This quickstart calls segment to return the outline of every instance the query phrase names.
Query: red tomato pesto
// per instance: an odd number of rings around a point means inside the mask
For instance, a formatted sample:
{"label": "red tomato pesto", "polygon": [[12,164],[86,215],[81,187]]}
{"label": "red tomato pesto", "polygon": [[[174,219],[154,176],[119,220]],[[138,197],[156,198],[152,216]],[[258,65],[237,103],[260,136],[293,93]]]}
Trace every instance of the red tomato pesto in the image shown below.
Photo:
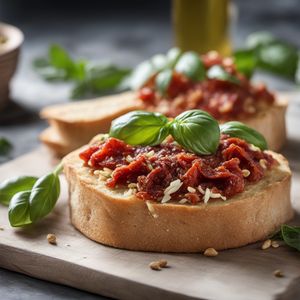
{"label": "red tomato pesto", "polygon": [[212,79],[206,79],[200,82],[194,82],[183,75],[174,71],[172,79],[165,96],[161,96],[155,89],[155,76],[148,81],[138,92],[139,99],[141,99],[145,109],[149,110],[158,111],[170,117],[175,117],[184,111],[192,109],[201,109],[206,111],[219,120],[243,119],[251,116],[258,112],[267,108],[274,103],[274,96],[263,84],[253,85],[247,78],[237,71],[232,59],[230,58],[223,58],[214,51],[202,56],[202,60],[206,69],[214,65],[221,65],[226,71],[240,80],[240,85],[231,82]]}
{"label": "red tomato pesto", "polygon": [[271,156],[240,139],[222,135],[216,154],[208,156],[201,156],[188,152],[170,138],[158,146],[131,146],[115,138],[110,138],[92,145],[86,150],[80,153],[80,158],[84,161],[85,165],[90,167],[94,173],[105,177],[107,187],[112,188],[123,187],[133,191],[138,198],[145,200],[150,200],[166,202],[170,200],[195,204],[202,201],[206,202],[210,199],[221,199],[225,200],[243,191],[247,183],[254,183],[263,178],[265,173],[275,162]]}

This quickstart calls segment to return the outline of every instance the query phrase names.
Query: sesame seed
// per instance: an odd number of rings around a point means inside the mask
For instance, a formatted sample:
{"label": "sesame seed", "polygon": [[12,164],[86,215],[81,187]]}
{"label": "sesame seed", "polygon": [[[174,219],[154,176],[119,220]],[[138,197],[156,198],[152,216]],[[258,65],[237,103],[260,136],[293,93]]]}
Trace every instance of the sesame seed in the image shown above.
{"label": "sesame seed", "polygon": [[145,154],[148,158],[152,157],[155,153],[154,150],[151,150],[151,151]]}
{"label": "sesame seed", "polygon": [[277,241],[273,241],[272,240],[271,245],[273,248],[278,248],[280,246],[278,242]]}
{"label": "sesame seed", "polygon": [[210,257],[214,257],[218,255],[217,249],[216,251],[214,248],[207,248],[204,252],[204,256]]}
{"label": "sesame seed", "polygon": [[137,183],[130,183],[129,185],[128,183],[128,188],[136,188],[137,187]]}
{"label": "sesame seed", "polygon": [[273,273],[275,277],[281,277],[279,278],[284,277],[284,275],[282,271],[278,269],[273,272]]}
{"label": "sesame seed", "polygon": [[261,247],[262,250],[265,250],[271,247],[272,241],[270,239],[266,239],[268,240],[265,240]]}
{"label": "sesame seed", "polygon": [[208,188],[206,188],[205,193],[203,199],[204,199],[204,203],[208,203],[210,196],[210,189]]}
{"label": "sesame seed", "polygon": [[156,213],[154,208],[152,204],[148,199],[146,202],[146,204],[148,209],[150,213],[154,218],[158,218],[158,214]]}
{"label": "sesame seed", "polygon": [[189,201],[187,200],[189,199],[184,198],[182,199],[177,203],[184,204]]}
{"label": "sesame seed", "polygon": [[187,186],[187,190],[191,193],[195,193],[196,191],[196,189],[192,187],[189,186],[188,188]]}
{"label": "sesame seed", "polygon": [[268,168],[267,167],[266,163],[268,162],[264,159],[260,159],[259,162],[260,166],[264,169]]}
{"label": "sesame seed", "polygon": [[247,177],[251,174],[249,170],[247,169],[243,169],[242,172],[243,177]]}
{"label": "sesame seed", "polygon": [[205,194],[205,192],[201,186],[199,184],[198,189],[201,194]]}

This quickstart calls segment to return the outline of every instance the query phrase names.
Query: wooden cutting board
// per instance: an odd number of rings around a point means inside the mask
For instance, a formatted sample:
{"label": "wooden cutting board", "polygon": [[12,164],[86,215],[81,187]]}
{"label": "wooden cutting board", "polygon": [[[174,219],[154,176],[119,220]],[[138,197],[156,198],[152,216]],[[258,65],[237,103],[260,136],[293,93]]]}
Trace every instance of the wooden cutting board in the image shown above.
{"label": "wooden cutting board", "polygon": [[[0,266],[9,269],[35,277],[70,286],[107,296],[125,299],[241,299],[294,299],[300,296],[300,253],[284,246],[274,249],[260,250],[261,243],[254,244],[243,248],[220,252],[218,257],[211,258],[205,257],[201,254],[161,254],[129,251],[116,249],[98,244],[88,239],[75,230],[70,223],[67,201],[67,185],[62,175],[62,193],[55,210],[46,218],[37,224],[23,229],[14,229],[10,227],[7,218],[7,207],[0,206],[0,245]],[[299,103],[294,102],[289,109],[288,125],[290,129],[290,134],[288,144],[284,151],[290,160],[294,172],[293,177],[292,199],[297,213],[293,223],[300,225],[300,160],[299,156],[300,140],[298,117],[300,113]],[[31,175],[41,175],[52,168],[53,162],[46,149],[41,148],[0,167],[0,180],[13,176],[22,174]],[[148,264],[152,261],[165,258],[171,266],[158,272],[149,269]],[[58,240],[57,246],[49,245],[45,237],[49,233],[55,233]],[[277,278],[272,273],[277,269],[283,270],[284,278]]]}

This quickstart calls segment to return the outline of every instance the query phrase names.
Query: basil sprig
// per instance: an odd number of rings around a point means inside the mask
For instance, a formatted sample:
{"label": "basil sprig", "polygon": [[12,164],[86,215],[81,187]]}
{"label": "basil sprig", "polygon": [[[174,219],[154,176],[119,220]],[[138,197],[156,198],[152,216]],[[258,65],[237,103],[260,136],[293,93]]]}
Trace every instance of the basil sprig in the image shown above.
{"label": "basil sprig", "polygon": [[258,69],[279,76],[292,80],[299,84],[300,80],[298,75],[300,71],[300,60],[299,49],[287,42],[276,37],[268,32],[256,32],[249,35],[246,41],[246,47],[237,50],[234,54],[235,63],[238,71],[250,78],[254,71]]}
{"label": "basil sprig", "polygon": [[152,146],[160,144],[169,134],[184,148],[199,155],[207,155],[214,154],[218,147],[220,139],[220,132],[228,134],[229,136],[241,138],[263,150],[267,148],[266,142],[263,136],[253,129],[239,122],[229,122],[221,125],[221,130],[216,120],[209,114],[201,110],[191,110],[182,113],[173,120],[168,121],[166,117],[160,113],[156,113],[140,111],[134,111],[126,114],[114,120],[111,125],[110,136],[120,139],[131,145],[148,145]]}
{"label": "basil sprig", "polygon": [[221,133],[227,134],[232,137],[237,137],[245,140],[245,141],[258,147],[262,150],[266,150],[268,148],[267,143],[263,135],[258,132],[252,128],[251,128],[247,126],[243,123],[236,121],[231,121],[220,125]]}
{"label": "basil sprig", "polygon": [[60,163],[54,171],[39,178],[28,176],[22,176],[4,181],[0,186],[0,202],[6,205],[9,204],[8,215],[11,226],[18,227],[33,223],[41,219],[50,213],[53,209],[56,203],[60,193],[60,186],[59,175],[62,170],[62,166]]}

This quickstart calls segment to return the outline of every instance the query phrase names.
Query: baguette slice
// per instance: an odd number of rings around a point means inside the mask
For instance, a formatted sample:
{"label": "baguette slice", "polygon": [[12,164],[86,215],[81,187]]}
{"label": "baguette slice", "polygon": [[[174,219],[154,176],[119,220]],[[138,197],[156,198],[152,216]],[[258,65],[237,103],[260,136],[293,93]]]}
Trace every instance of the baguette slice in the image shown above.
{"label": "baguette slice", "polygon": [[209,202],[205,204],[191,205],[172,203],[163,204],[141,200],[132,195],[126,197],[126,190],[112,190],[107,188],[104,181],[100,180],[88,167],[84,167],[78,155],[83,148],[71,153],[64,158],[64,170],[69,186],[69,201],[72,224],[87,237],[102,244],[124,249],[161,252],[199,252],[211,247],[218,250],[238,247],[264,239],[270,234],[277,230],[281,224],[286,222],[292,218],[293,212],[290,201],[290,189],[291,173],[287,162],[284,157],[271,151],[268,152],[279,162],[279,166],[269,171],[263,179],[257,183],[248,185],[243,193],[237,195],[226,201]]}
{"label": "baguette slice", "polygon": [[[135,97],[133,92],[127,92],[125,93],[103,97],[98,99],[82,101],[64,104],[60,104],[47,107],[42,110],[40,114],[41,117],[48,120],[51,129],[47,128],[40,136],[41,141],[44,143],[57,154],[61,154],[64,155],[77,148],[89,142],[92,137],[99,133],[104,133],[109,131],[111,121],[119,116],[131,111],[141,109],[141,106]],[[62,150],[67,150],[62,152],[56,150]]]}

